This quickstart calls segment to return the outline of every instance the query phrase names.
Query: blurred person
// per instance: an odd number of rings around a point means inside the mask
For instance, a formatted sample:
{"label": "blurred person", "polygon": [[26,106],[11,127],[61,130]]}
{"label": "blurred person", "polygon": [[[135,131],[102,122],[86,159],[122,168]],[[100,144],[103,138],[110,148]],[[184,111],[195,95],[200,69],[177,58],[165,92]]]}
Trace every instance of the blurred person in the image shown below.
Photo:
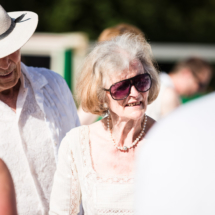
{"label": "blurred person", "polygon": [[141,41],[141,36],[132,34],[124,34],[109,41],[99,43],[89,55],[86,59],[77,84],[77,98],[79,98],[82,105],[83,109],[97,115],[102,115],[107,114],[107,117],[93,124],[87,126],[85,125],[71,130],[63,140],[59,152],[59,160],[55,176],[54,181],[50,204],[50,215],[55,214],[67,214],[76,215],[79,210],[78,203],[82,200],[84,211],[87,214],[134,214],[134,192],[133,177],[135,156],[140,147],[139,141],[144,139],[144,136],[153,124],[154,120],[145,115],[147,104],[152,102],[157,96],[159,90],[158,73],[152,62],[151,51],[149,44]]}
{"label": "blurred person", "polygon": [[[143,32],[138,28],[132,25],[124,23],[122,23],[117,25],[106,29],[102,31],[102,32],[98,38],[98,42],[102,42],[111,40],[112,39],[117,36],[119,36],[126,33],[133,33],[133,34],[142,36],[142,39],[145,40],[145,36]],[[78,109],[78,114],[80,121],[81,125],[88,125],[96,121],[99,117],[98,115],[87,112],[86,112],[83,110],[81,104]]]}
{"label": "blurred person", "polygon": [[160,73],[161,88],[158,97],[153,104],[149,105],[146,113],[154,119],[157,120],[165,116],[176,108],[181,104],[181,96],[191,96],[206,89],[207,86],[211,78],[212,74],[212,68],[210,64],[206,61],[200,58],[192,57],[176,64],[172,71],[168,74],[164,73]]}
{"label": "blurred person", "polygon": [[17,215],[16,205],[15,192],[12,178],[11,177],[10,173],[5,163],[0,158],[0,215]]}
{"label": "blurred person", "polygon": [[142,36],[142,37],[145,41],[145,36],[143,32],[140,29],[133,25],[124,23],[121,23],[117,25],[106,29],[102,31],[98,38],[98,42],[102,42],[110,40],[112,40],[114,37],[119,36],[126,33],[131,33],[133,34]]}
{"label": "blurred person", "polygon": [[214,207],[215,197],[215,136],[214,134],[215,130],[215,93],[211,94],[196,100],[182,106],[165,118],[156,123],[146,137],[147,140],[141,150],[137,160],[137,166],[136,185],[137,189],[136,198],[136,215],[182,215],[215,215],[215,205]]}
{"label": "blurred person", "polygon": [[13,178],[15,187],[18,214],[32,214],[36,215],[47,214],[49,209],[49,201],[57,159],[58,150],[61,140],[70,129],[79,125],[79,121],[75,105],[70,91],[64,79],[59,75],[47,69],[41,68],[28,67],[21,62],[20,48],[26,43],[35,31],[38,21],[38,15],[32,12],[12,12],[7,14],[1,5],[0,8],[0,158],[3,158],[9,169]]}

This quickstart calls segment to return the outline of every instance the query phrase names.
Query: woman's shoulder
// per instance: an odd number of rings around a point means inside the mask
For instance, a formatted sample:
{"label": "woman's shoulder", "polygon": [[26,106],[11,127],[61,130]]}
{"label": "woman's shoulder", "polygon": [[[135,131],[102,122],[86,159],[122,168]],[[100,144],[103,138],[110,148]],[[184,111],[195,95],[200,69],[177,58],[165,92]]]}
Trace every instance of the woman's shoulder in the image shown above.
{"label": "woman's shoulder", "polygon": [[66,135],[63,139],[61,145],[67,145],[67,147],[72,148],[74,148],[74,146],[79,145],[82,139],[87,137],[89,128],[87,127],[89,126],[84,125],[82,126],[76,127],[71,129],[70,131],[66,133]]}
{"label": "woman's shoulder", "polygon": [[80,157],[82,157],[83,151],[85,148],[89,148],[87,146],[89,142],[88,137],[89,130],[88,126],[84,125],[72,129],[69,131],[63,139],[60,146],[59,151],[59,156],[63,157],[64,156],[68,155],[71,156],[71,155],[73,156],[75,160],[80,160]]}
{"label": "woman's shoulder", "polygon": [[66,136],[70,137],[75,135],[76,136],[81,133],[83,133],[87,132],[88,128],[89,129],[87,125],[83,125],[81,126],[80,126],[73,128],[68,132],[67,132]]}
{"label": "woman's shoulder", "polygon": [[89,133],[90,137],[95,136],[104,136],[105,127],[106,123],[107,125],[106,118],[104,118],[100,120],[89,125]]}
{"label": "woman's shoulder", "polygon": [[105,119],[105,118],[102,119],[93,123],[89,125],[89,129],[92,130],[97,130],[99,128],[103,127]]}

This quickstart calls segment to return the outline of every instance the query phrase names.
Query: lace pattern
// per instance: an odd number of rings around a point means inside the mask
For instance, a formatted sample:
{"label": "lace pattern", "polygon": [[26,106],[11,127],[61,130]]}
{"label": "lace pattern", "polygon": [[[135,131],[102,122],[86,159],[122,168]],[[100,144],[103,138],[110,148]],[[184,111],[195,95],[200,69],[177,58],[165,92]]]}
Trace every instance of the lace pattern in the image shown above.
{"label": "lace pattern", "polygon": [[87,126],[83,126],[80,128],[80,132],[82,155],[83,163],[85,175],[84,185],[86,193],[86,198],[89,203],[88,205],[91,205],[88,207],[89,213],[90,214],[94,214],[93,205],[93,186],[92,186],[95,182],[95,178],[96,178],[95,174],[91,171],[90,155],[88,149],[89,149],[87,144],[89,143],[88,132],[88,128]]}
{"label": "lace pattern", "polygon": [[129,184],[127,183],[132,184],[134,183],[134,181],[133,177],[113,177],[109,178],[101,177],[97,176],[96,178],[98,183],[107,183],[114,184],[112,183],[121,184]]}
{"label": "lace pattern", "polygon": [[79,190],[79,184],[77,174],[77,170],[75,164],[75,163],[72,152],[71,153],[71,154],[69,158],[68,158],[70,161],[71,175],[67,176],[72,179],[70,179],[71,186],[70,195],[70,210],[69,214],[71,215],[75,215],[78,213],[78,209],[80,202],[79,204],[79,199],[78,197],[79,193],[78,188]]}
{"label": "lace pattern", "polygon": [[98,215],[108,215],[106,214],[111,215],[119,215],[117,214],[124,215],[133,215],[134,213],[134,211],[133,210],[119,209],[120,210],[112,209],[98,209],[97,212]]}

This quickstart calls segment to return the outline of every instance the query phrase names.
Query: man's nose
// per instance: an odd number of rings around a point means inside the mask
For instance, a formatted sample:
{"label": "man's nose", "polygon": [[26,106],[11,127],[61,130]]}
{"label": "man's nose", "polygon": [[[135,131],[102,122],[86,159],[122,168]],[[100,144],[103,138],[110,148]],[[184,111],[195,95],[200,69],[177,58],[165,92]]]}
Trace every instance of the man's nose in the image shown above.
{"label": "man's nose", "polygon": [[8,56],[7,56],[3,58],[0,58],[0,69],[7,70],[8,69],[10,65],[10,61]]}

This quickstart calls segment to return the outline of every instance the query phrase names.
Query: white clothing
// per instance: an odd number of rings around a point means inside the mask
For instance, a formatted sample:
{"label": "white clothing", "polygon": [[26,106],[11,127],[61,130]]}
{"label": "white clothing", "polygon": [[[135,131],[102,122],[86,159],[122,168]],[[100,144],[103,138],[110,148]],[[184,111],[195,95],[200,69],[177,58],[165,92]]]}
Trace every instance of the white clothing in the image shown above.
{"label": "white clothing", "polygon": [[[174,90],[174,85],[169,75],[163,72],[162,71],[159,75],[160,81],[160,91],[156,100],[149,105],[148,104],[146,114],[152,118],[156,120],[160,120],[158,119],[162,118],[162,109],[164,105],[164,108],[168,109],[168,107],[165,107],[164,98],[166,95],[166,91],[167,89],[171,89]],[[177,102],[179,105],[180,103],[180,98],[178,95]],[[174,101],[169,101],[172,102],[176,102]],[[176,105],[173,106],[177,106],[177,103]]]}
{"label": "white clothing", "polygon": [[54,173],[56,169],[57,152],[61,140],[70,129],[80,124],[77,116],[76,109],[71,93],[62,77],[48,69],[28,67],[22,64],[21,84],[17,100],[16,113],[6,104],[0,101],[0,156],[6,163],[12,175],[15,187],[17,204],[18,214],[22,215],[26,214],[43,215],[48,214],[50,196],[53,180]]}
{"label": "white clothing", "polygon": [[59,160],[56,173],[55,174],[53,188],[51,195],[50,208],[50,215],[76,215],[79,210],[79,205],[81,198],[85,215],[130,215],[134,213],[133,207],[134,199],[134,191],[133,176],[117,177],[116,176],[110,177],[98,175],[93,168],[90,149],[89,134],[89,126],[81,126],[70,131],[63,140],[59,152]]}
{"label": "white clothing", "polygon": [[205,97],[194,101],[181,107],[164,119],[160,121],[152,128],[147,136],[147,143],[143,145],[139,155],[138,162],[137,182],[136,186],[137,188],[136,203],[137,215],[173,215],[206,215],[215,215],[215,209],[214,205],[215,199],[215,111],[215,92]]}

